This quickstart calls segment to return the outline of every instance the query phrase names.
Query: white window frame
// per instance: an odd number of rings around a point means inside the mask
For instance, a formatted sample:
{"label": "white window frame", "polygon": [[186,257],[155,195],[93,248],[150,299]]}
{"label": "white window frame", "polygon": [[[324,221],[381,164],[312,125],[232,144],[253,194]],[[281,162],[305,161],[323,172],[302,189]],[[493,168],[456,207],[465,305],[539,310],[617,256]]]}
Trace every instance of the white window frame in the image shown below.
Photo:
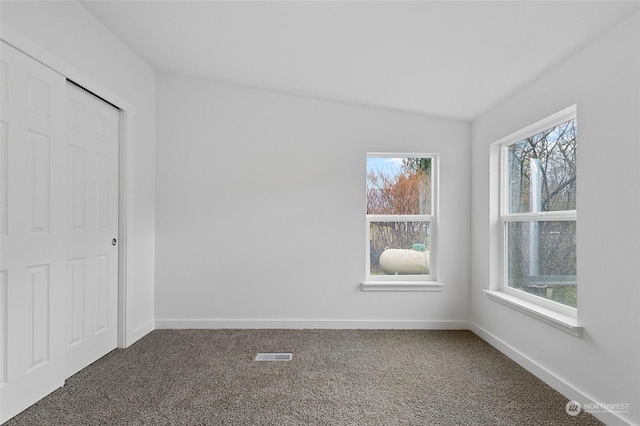
{"label": "white window frame", "polygon": [[[437,154],[429,153],[382,152],[368,152],[365,158],[431,158],[431,214],[425,215],[374,215],[366,214],[365,257],[365,280],[361,285],[362,291],[442,291],[444,284],[437,282],[438,232],[438,225],[437,221],[439,205],[439,159]],[[429,222],[430,249],[429,254],[429,275],[371,275],[370,266],[370,227],[372,222],[405,222],[423,221]],[[367,195],[365,185],[365,204]],[[366,212],[366,203],[364,211]]]}
{"label": "white window frame", "polygon": [[493,264],[498,266],[499,270],[497,277],[499,281],[497,287],[486,291],[487,295],[492,299],[553,325],[576,336],[581,336],[582,330],[577,321],[578,309],[525,292],[508,286],[508,242],[507,228],[509,223],[539,221],[577,221],[577,210],[522,213],[509,213],[508,150],[510,145],[577,117],[577,106],[573,105],[493,143],[492,149],[499,149],[499,177],[497,230],[499,234],[498,241],[498,249],[492,253],[497,253],[499,260]]}

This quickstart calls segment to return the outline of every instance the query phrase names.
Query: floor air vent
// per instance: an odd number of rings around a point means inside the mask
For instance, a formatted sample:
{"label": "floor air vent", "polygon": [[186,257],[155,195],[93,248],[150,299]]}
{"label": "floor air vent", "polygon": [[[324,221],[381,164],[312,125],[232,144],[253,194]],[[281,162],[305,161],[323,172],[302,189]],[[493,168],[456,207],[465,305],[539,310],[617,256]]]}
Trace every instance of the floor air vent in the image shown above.
{"label": "floor air vent", "polygon": [[292,359],[292,353],[260,353],[256,355],[255,361],[291,361]]}

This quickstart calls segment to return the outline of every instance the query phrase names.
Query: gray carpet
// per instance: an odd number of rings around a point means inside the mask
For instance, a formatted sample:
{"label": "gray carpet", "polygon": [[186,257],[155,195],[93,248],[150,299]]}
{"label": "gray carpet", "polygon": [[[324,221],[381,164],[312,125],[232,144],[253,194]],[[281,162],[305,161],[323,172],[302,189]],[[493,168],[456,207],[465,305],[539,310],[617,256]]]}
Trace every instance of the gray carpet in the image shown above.
{"label": "gray carpet", "polygon": [[[564,412],[568,400],[469,331],[325,330],[156,330],[126,350],[116,350],[67,380],[65,386],[8,422],[6,426],[25,425],[398,425],[596,425],[602,424],[586,412],[572,418]],[[294,352],[293,360],[288,362],[255,362],[257,352]]]}

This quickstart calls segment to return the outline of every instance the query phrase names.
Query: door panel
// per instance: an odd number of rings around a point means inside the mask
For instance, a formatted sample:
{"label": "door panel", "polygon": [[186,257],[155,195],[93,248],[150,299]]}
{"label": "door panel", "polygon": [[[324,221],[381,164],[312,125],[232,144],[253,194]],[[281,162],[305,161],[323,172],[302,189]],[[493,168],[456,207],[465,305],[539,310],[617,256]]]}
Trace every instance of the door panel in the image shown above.
{"label": "door panel", "polygon": [[1,113],[0,174],[1,226],[0,289],[1,355],[0,366],[0,421],[6,420],[62,385],[64,381],[64,318],[66,270],[65,183],[65,150],[64,135],[66,82],[62,76],[3,43],[0,85]]}
{"label": "door panel", "polygon": [[[7,271],[3,269],[0,273],[0,389],[7,383],[7,306],[8,308],[7,300],[8,298]],[[0,405],[0,411],[2,408]],[[2,421],[1,417],[0,421]]]}
{"label": "door panel", "polygon": [[66,374],[70,376],[117,347],[117,247],[110,244],[113,238],[118,237],[118,110],[91,94],[70,83],[67,87],[67,152],[69,165],[68,170],[68,264],[69,278],[67,291]]}
{"label": "door panel", "polygon": [[70,83],[62,76],[3,42],[0,69],[0,388],[0,423],[12,417],[64,384],[65,379],[115,348],[117,344],[117,304],[118,248],[110,243],[118,234],[118,109]]}

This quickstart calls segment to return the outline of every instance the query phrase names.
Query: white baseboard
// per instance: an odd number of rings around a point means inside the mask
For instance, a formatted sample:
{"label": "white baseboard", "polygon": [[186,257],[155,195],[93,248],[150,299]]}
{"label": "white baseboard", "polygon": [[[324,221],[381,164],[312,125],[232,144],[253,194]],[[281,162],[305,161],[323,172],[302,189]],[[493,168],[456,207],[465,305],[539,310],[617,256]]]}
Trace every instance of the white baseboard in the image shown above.
{"label": "white baseboard", "polygon": [[449,330],[460,329],[468,330],[468,322],[464,320],[442,321],[416,320],[292,320],[288,319],[274,320],[244,319],[157,319],[155,323],[155,329],[445,329]]}
{"label": "white baseboard", "polygon": [[156,329],[156,324],[154,320],[148,322],[130,332],[126,336],[126,347],[128,347],[143,337],[147,334]]}
{"label": "white baseboard", "polygon": [[[515,349],[486,330],[479,326],[473,323],[469,323],[469,329],[518,364],[559,392],[570,400],[579,402],[583,407],[587,404],[598,404],[598,401],[596,401],[585,393],[559,378],[551,372],[531,359],[521,352]],[[611,412],[599,412],[590,413],[608,426],[629,426],[633,424],[622,418],[619,414]],[[564,407],[559,407],[559,409],[564,409]]]}

